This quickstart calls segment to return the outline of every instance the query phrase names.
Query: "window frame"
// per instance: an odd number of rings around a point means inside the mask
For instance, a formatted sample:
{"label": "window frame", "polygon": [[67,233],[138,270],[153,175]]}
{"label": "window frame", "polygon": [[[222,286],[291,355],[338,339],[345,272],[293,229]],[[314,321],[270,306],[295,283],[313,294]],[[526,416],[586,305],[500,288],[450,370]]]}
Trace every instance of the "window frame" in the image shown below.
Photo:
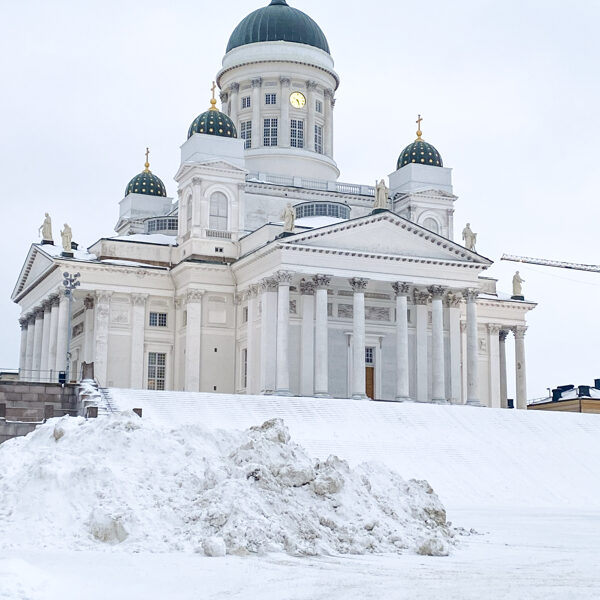
{"label": "window frame", "polygon": [[229,200],[226,194],[219,190],[212,192],[209,199],[209,229],[215,231],[229,231]]}
{"label": "window frame", "polygon": [[320,154],[324,154],[323,139],[324,129],[323,125],[315,124],[314,127],[314,149],[316,153]]}
{"label": "window frame", "polygon": [[244,144],[244,148],[247,149],[251,148],[252,142],[252,120],[244,121],[240,122],[240,138],[245,140]]}
{"label": "window frame", "polygon": [[304,149],[305,141],[305,135],[304,120],[300,119],[291,119],[290,124],[290,146],[294,148]]}
{"label": "window frame", "polygon": [[243,110],[251,108],[251,97],[250,95],[248,96],[243,96],[241,99],[241,110]]}
{"label": "window frame", "polygon": [[152,311],[149,313],[148,324],[149,327],[158,328],[168,328],[168,313],[155,311]]}
{"label": "window frame", "polygon": [[147,389],[154,391],[166,391],[167,352],[148,352],[147,385]]}
{"label": "window frame", "polygon": [[277,104],[277,93],[276,93],[268,92],[270,93],[265,93],[265,105],[267,105],[272,106]]}
{"label": "window frame", "polygon": [[263,119],[263,143],[264,147],[278,147],[278,117],[267,117]]}

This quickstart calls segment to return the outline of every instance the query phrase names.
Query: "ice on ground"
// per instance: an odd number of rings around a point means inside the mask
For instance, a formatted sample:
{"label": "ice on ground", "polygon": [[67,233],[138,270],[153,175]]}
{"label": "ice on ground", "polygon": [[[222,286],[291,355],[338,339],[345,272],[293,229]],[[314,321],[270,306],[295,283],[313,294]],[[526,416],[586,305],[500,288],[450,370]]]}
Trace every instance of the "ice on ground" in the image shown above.
{"label": "ice on ground", "polygon": [[292,441],[282,420],[274,419],[244,431],[209,430],[197,425],[168,427],[128,412],[99,419],[68,418],[52,419],[28,436],[3,444],[0,448],[0,550],[12,548],[81,549],[118,548],[132,552],[195,552],[211,556],[259,554],[280,551],[295,555],[317,555],[415,552],[430,555],[448,555],[455,531],[447,524],[445,509],[427,481],[405,480],[394,471],[378,463],[366,463],[353,467],[333,455],[325,460],[312,459],[302,447]]}

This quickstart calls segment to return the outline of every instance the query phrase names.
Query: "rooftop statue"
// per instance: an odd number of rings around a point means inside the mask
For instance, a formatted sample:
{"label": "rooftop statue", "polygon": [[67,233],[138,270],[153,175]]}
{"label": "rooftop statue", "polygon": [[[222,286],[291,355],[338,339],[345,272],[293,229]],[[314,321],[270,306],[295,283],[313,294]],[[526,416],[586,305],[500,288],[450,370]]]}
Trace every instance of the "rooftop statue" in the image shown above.
{"label": "rooftop statue", "polygon": [[375,210],[380,209],[388,209],[388,203],[389,189],[382,178],[376,185],[376,189],[374,207]]}
{"label": "rooftop statue", "polygon": [[462,234],[462,238],[465,243],[465,247],[469,250],[475,252],[476,248],[477,234],[472,231],[470,227],[470,223],[467,223],[466,227],[463,230]]}
{"label": "rooftop statue", "polygon": [[65,223],[62,231],[61,232],[63,251],[67,253],[72,253],[72,231],[69,225]]}
{"label": "rooftop statue", "polygon": [[295,224],[295,212],[291,204],[292,203],[288,203],[282,215],[284,222],[284,232],[293,232]]}
{"label": "rooftop statue", "polygon": [[513,279],[513,297],[521,297],[523,296],[522,289],[522,283],[526,282],[521,277],[519,271],[517,271],[514,276]]}
{"label": "rooftop statue", "polygon": [[45,218],[43,223],[38,230],[39,235],[41,232],[42,242],[48,242],[52,243],[53,241],[52,230],[52,226],[51,219],[48,213],[45,213]]}

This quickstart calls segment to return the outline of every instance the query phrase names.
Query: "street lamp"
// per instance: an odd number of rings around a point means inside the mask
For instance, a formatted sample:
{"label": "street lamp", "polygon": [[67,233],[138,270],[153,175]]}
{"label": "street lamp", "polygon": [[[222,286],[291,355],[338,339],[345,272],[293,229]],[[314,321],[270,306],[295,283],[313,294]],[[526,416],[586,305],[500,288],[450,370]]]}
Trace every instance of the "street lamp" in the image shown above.
{"label": "street lamp", "polygon": [[64,279],[63,284],[65,288],[65,295],[68,299],[67,339],[66,362],[66,368],[65,377],[67,384],[70,380],[69,378],[70,370],[71,354],[70,349],[72,334],[72,326],[71,322],[72,318],[72,313],[73,291],[82,284],[78,280],[80,276],[80,272],[72,275],[65,271],[63,274]]}

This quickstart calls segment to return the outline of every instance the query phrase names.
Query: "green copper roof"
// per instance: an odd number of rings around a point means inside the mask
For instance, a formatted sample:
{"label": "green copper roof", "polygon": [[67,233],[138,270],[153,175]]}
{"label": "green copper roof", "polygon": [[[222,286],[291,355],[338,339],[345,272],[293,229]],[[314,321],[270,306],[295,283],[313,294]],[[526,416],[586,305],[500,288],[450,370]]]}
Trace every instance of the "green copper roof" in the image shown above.
{"label": "green copper roof", "polygon": [[193,134],[198,133],[233,138],[237,138],[237,132],[233,121],[225,114],[216,109],[214,110],[210,109],[203,113],[196,118],[191,125],[188,132],[188,140]]}
{"label": "green copper roof", "polygon": [[240,22],[230,37],[227,47],[227,52],[241,46],[259,42],[278,41],[293,42],[313,46],[330,53],[328,42],[323,32],[314,20],[301,11],[289,6],[285,0],[273,0],[269,5],[253,12]]}
{"label": "green copper roof", "polygon": [[401,153],[397,163],[397,170],[411,163],[421,164],[430,166],[443,167],[443,162],[441,156],[435,147],[421,139],[418,139],[406,147]]}
{"label": "green copper roof", "polygon": [[166,197],[167,195],[165,186],[161,179],[147,170],[135,176],[129,183],[126,188],[125,194],[126,196],[131,193],[142,194],[154,196]]}

